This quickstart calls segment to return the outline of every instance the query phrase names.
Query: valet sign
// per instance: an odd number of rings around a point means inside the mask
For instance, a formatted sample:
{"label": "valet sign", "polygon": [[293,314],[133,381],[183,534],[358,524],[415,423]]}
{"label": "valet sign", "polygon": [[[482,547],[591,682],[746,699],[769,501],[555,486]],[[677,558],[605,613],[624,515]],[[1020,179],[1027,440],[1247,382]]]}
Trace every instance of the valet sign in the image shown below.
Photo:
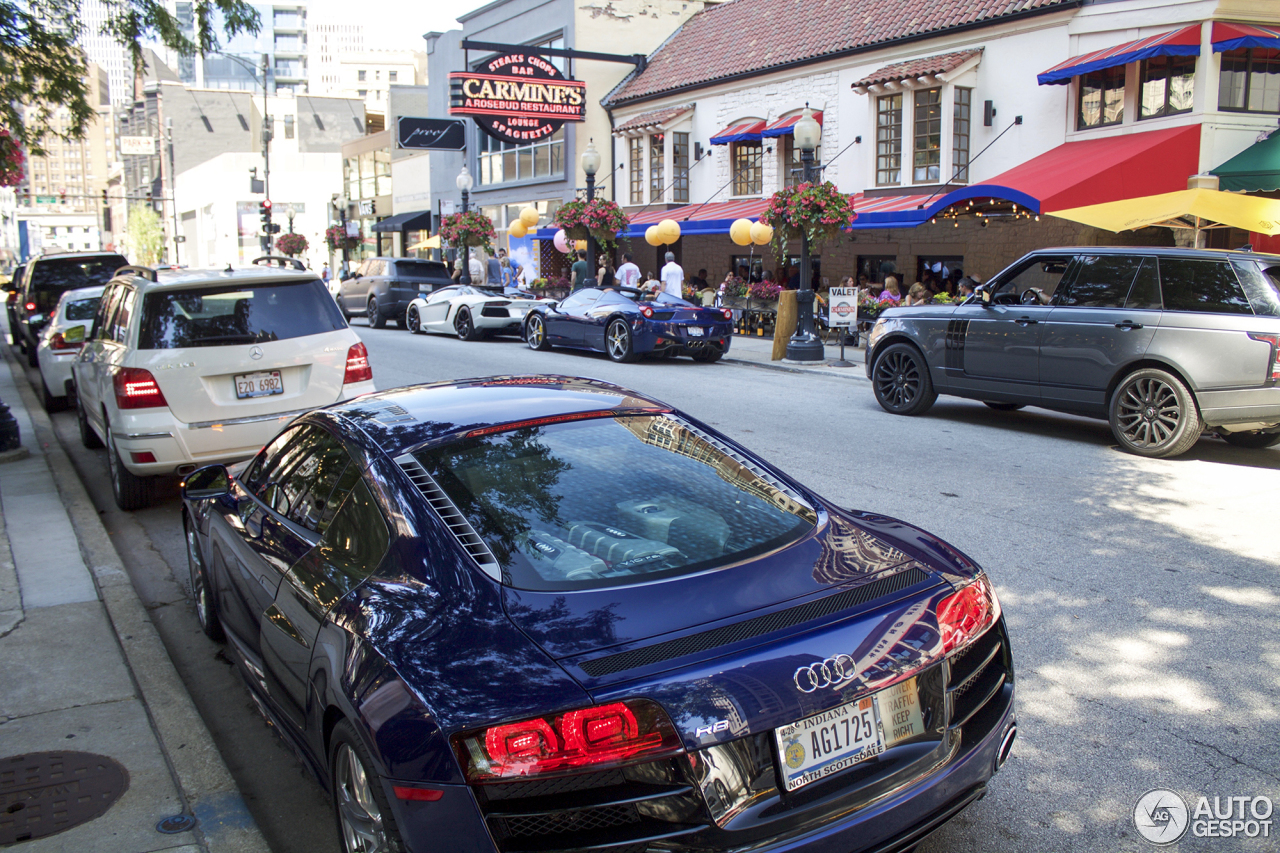
{"label": "valet sign", "polygon": [[451,99],[450,114],[471,116],[491,137],[511,143],[526,143],[550,137],[565,121],[585,121],[586,83],[565,78],[557,68],[541,56],[521,53],[496,56],[472,72],[455,72],[450,74]]}

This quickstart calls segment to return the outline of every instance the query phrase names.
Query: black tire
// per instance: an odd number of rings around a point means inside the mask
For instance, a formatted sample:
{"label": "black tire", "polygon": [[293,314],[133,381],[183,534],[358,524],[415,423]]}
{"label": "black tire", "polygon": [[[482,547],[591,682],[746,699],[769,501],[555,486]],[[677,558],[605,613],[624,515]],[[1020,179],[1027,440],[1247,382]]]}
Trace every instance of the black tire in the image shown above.
{"label": "black tire", "polygon": [[632,334],[628,325],[623,319],[615,319],[609,323],[606,330],[605,339],[606,353],[611,360],[617,363],[626,363],[634,360],[635,355]]}
{"label": "black tire", "polygon": [[151,502],[154,484],[153,477],[133,475],[124,465],[115,442],[112,436],[109,421],[104,423],[107,441],[108,465],[114,499],[120,509],[130,511],[146,508]]}
{"label": "black tire", "polygon": [[984,401],[984,405],[996,411],[1015,411],[1024,408],[1024,404],[1019,404],[1002,402]]}
{"label": "black tire", "polygon": [[525,324],[525,339],[528,346],[532,349],[540,351],[550,350],[551,346],[548,342],[543,318],[537,314],[532,314]]}
{"label": "black tire", "polygon": [[1248,449],[1264,449],[1280,444],[1280,433],[1243,432],[1237,433],[1218,432],[1219,437],[1224,441],[1236,447]]}
{"label": "black tire", "polygon": [[340,312],[344,319],[349,324],[352,318],[352,316],[346,307],[340,294],[336,300]]}
{"label": "black tire", "polygon": [[1169,458],[1186,452],[1200,437],[1202,425],[1194,399],[1189,391],[1177,377],[1165,371],[1153,368],[1142,368],[1126,376],[1113,393],[1109,407],[1109,420],[1113,434],[1121,448],[1137,455],[1154,458]]}
{"label": "black tire", "polygon": [[381,313],[376,297],[370,295],[367,305],[367,320],[370,327],[376,329],[383,329],[386,325],[386,319]]}
{"label": "black tire", "polygon": [[42,374],[40,382],[40,397],[42,406],[47,413],[52,413],[66,408],[67,402],[66,397],[58,397],[53,395],[48,388]]}
{"label": "black tire", "polygon": [[889,346],[876,355],[872,373],[873,390],[880,405],[889,413],[910,416],[922,414],[932,406],[937,397],[924,356],[915,347],[905,343],[896,343]]}
{"label": "black tire", "polygon": [[187,546],[187,552],[192,599],[200,625],[206,636],[215,641],[222,642],[225,637],[205,565],[199,551],[197,533],[189,518],[184,512],[183,522]]}
{"label": "black tire", "polygon": [[34,345],[27,345],[25,348],[28,365],[33,368],[38,368],[38,356],[37,347]]}
{"label": "black tire", "polygon": [[417,306],[412,304],[406,309],[405,328],[412,334],[418,334],[421,330],[421,323],[419,310]]}
{"label": "black tire", "polygon": [[722,350],[713,350],[709,349],[698,353],[693,354],[692,357],[695,362],[704,363],[708,364],[717,362],[723,357],[724,353]]}
{"label": "black tire", "polygon": [[82,445],[87,449],[98,449],[103,447],[102,441],[89,423],[79,394],[77,392],[76,397],[77,419]]}
{"label": "black tire", "polygon": [[402,853],[404,847],[392,812],[373,764],[362,742],[349,722],[342,719],[332,732],[329,760],[330,789],[341,847],[347,853]]}
{"label": "black tire", "polygon": [[457,336],[460,340],[469,341],[476,341],[481,339],[482,335],[475,327],[474,323],[470,310],[465,307],[460,307],[455,315],[454,322],[454,329]]}

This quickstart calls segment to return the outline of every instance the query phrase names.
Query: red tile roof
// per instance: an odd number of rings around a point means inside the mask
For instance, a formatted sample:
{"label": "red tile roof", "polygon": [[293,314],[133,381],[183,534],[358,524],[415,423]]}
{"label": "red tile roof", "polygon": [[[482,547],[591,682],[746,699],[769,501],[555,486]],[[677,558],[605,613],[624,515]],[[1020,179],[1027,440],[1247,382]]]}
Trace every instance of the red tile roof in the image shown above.
{"label": "red tile roof", "polygon": [[1084,0],[859,0],[733,0],[699,11],[650,56],[645,70],[626,79],[605,98],[606,103],[615,105],[720,80],[918,38],[984,22],[1079,6]]}
{"label": "red tile roof", "polygon": [[945,73],[959,66],[970,59],[982,55],[982,49],[976,50],[956,52],[924,57],[890,65],[879,69],[867,77],[852,84],[855,87],[872,85],[892,81],[917,78],[925,75]]}
{"label": "red tile roof", "polygon": [[647,112],[637,116],[614,128],[614,134],[621,134],[632,130],[636,130],[663,125],[672,119],[680,116],[694,108],[693,104],[684,105]]}

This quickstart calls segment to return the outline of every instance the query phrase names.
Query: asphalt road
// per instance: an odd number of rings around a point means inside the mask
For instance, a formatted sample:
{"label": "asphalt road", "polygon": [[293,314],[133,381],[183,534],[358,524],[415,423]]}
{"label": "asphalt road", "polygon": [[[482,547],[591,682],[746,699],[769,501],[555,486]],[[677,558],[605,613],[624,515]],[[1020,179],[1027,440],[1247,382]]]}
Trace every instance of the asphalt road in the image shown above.
{"label": "asphalt road", "polygon": [[[532,352],[514,339],[471,343],[366,327],[357,320],[379,387],[503,373],[557,373],[607,379],[653,395],[706,420],[840,504],[896,516],[940,534],[989,569],[1005,609],[1016,657],[1020,740],[986,797],[920,847],[921,853],[1148,850],[1131,823],[1134,804],[1148,789],[1171,788],[1192,804],[1202,796],[1265,796],[1280,802],[1280,641],[1273,626],[1280,599],[1280,560],[1273,536],[1280,450],[1245,451],[1208,437],[1176,460],[1144,460],[1117,451],[1105,423],[1035,410],[1001,413],[971,402],[942,398],[926,417],[901,419],[882,412],[865,382],[726,364],[702,365],[683,359],[620,365],[590,354]],[[186,565],[173,483],[151,510],[122,514],[112,503],[103,452],[81,449],[72,416],[62,413],[54,421],[205,719],[264,831],[277,852],[336,850],[327,800],[286,747],[267,727],[223,653],[200,634],[186,594]],[[1278,850],[1275,832],[1254,840],[1184,838],[1174,850]]]}

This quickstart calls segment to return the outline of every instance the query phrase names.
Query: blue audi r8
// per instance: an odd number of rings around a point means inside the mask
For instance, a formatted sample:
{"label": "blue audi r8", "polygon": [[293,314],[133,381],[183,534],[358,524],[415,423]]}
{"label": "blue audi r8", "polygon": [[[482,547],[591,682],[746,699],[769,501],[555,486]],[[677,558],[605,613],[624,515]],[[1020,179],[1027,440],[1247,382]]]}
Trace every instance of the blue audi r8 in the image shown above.
{"label": "blue audi r8", "polygon": [[365,396],[299,417],[243,468],[204,467],[183,481],[183,510],[194,602],[206,634],[225,640],[260,705],[332,794],[338,829],[347,853],[448,850],[460,853],[907,850],[982,795],[1015,741],[1014,672],[1004,618],[988,575],[961,552],[918,528],[878,514],[836,507],[702,422],[640,393],[590,379],[516,375],[418,386]]}
{"label": "blue audi r8", "polygon": [[634,288],[583,288],[555,305],[539,305],[532,308],[524,320],[523,337],[531,348],[542,351],[557,346],[605,352],[614,362],[629,362],[642,355],[688,355],[699,362],[716,362],[728,352],[732,337],[732,312],[728,309],[699,307],[685,300],[663,293],[651,296]]}

